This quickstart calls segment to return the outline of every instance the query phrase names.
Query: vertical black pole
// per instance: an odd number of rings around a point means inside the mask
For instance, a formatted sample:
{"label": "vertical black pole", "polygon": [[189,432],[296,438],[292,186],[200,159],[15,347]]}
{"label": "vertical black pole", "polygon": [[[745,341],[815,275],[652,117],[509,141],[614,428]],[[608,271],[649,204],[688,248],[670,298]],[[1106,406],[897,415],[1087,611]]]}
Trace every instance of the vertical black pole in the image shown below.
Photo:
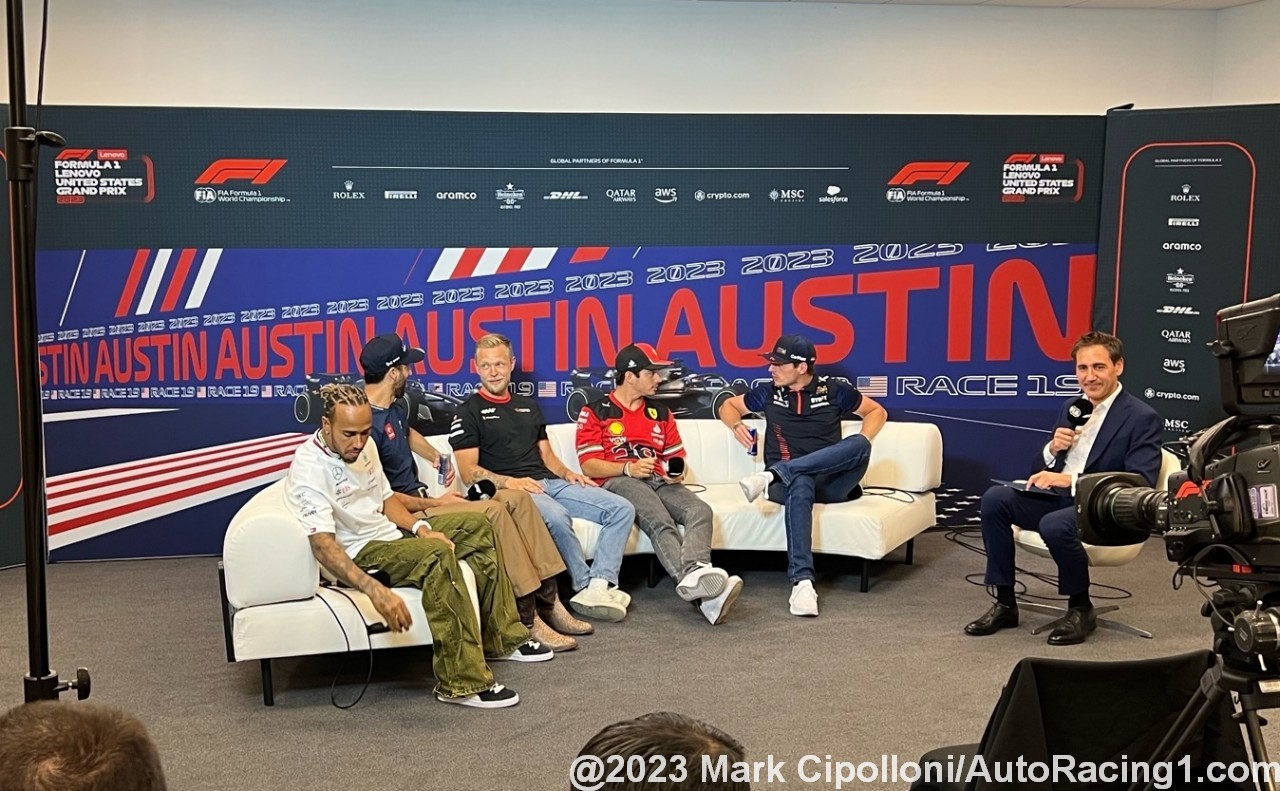
{"label": "vertical black pole", "polygon": [[26,538],[25,561],[29,656],[29,673],[24,680],[25,701],[57,699],[60,690],[57,675],[49,667],[46,579],[47,542],[43,440],[36,333],[36,308],[34,274],[34,240],[30,238],[32,186],[36,140],[34,130],[26,126],[26,73],[22,0],[7,0],[9,71],[9,126],[5,131],[5,150],[9,191],[17,377],[23,510]]}

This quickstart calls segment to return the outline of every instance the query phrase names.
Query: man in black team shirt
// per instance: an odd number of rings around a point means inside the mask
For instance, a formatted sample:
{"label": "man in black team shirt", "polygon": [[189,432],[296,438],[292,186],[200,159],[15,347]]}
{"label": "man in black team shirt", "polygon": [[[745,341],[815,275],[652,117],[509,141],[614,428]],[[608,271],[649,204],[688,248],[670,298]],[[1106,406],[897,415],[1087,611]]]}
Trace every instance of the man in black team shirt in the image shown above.
{"label": "man in black team shirt", "polygon": [[[635,509],[628,500],[602,489],[590,478],[568,469],[551,448],[540,406],[532,399],[509,392],[515,360],[510,340],[493,333],[477,339],[475,359],[482,387],[459,407],[449,437],[465,483],[488,479],[501,489],[517,489],[531,494],[568,568],[575,594],[569,605],[579,614],[608,621],[623,620],[631,597],[616,587],[623,553],[635,519]],[[592,564],[588,567],[581,545],[571,526],[574,516],[602,525]]]}
{"label": "man in black team shirt", "polygon": [[[887,421],[887,410],[843,380],[814,374],[816,351],[810,340],[800,335],[782,335],[765,357],[772,382],[753,387],[746,395],[732,398],[719,409],[719,417],[733,432],[736,439],[748,449],[752,443],[748,428],[742,421],[748,413],[763,413],[766,419],[765,440],[765,470],[739,482],[751,502],[767,491],[769,500],[784,504],[788,551],[788,577],[794,586],[788,603],[793,616],[818,616],[812,548],[812,509],[814,502],[840,502],[861,497],[860,482],[870,461],[871,441]],[[852,412],[862,419],[861,433],[841,439],[841,418]]]}
{"label": "man in black team shirt", "polygon": [[373,439],[392,490],[408,511],[423,513],[428,520],[447,514],[461,512],[482,513],[491,523],[501,551],[504,568],[511,581],[521,622],[529,629],[534,639],[557,652],[575,650],[578,642],[570,635],[591,633],[591,625],[572,616],[560,601],[555,576],[567,569],[531,496],[518,490],[501,490],[490,501],[470,502],[453,490],[437,498],[430,497],[420,481],[414,451],[437,467],[440,453],[418,432],[410,427],[402,398],[412,365],[424,360],[424,351],[407,346],[395,333],[374,337],[363,349],[360,360],[365,376],[365,390],[372,407]]}

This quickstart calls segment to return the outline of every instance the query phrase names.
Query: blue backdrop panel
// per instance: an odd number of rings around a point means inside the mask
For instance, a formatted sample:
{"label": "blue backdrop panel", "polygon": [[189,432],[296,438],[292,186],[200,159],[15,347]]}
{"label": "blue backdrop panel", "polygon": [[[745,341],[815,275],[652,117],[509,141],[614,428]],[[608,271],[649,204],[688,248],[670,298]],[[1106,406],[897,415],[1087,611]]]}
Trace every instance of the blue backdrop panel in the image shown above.
{"label": "blue backdrop panel", "polygon": [[429,352],[419,371],[422,428],[442,428],[456,403],[476,387],[469,357],[473,337],[494,330],[515,339],[519,361],[516,388],[539,399],[550,421],[567,421],[584,399],[606,388],[613,353],[631,340],[645,340],[681,361],[679,415],[709,418],[720,401],[767,375],[759,354],[781,332],[802,332],[817,342],[821,368],[852,380],[900,419],[936,421],[945,433],[947,483],[977,492],[989,477],[1026,473],[1062,398],[1075,391],[1067,356],[1073,339],[1089,327],[1094,303],[1101,118],[551,115],[53,108],[50,123],[73,142],[59,161],[45,163],[39,263],[41,358],[49,447],[51,545],[56,559],[218,552],[227,519],[254,490],[282,475],[294,447],[317,423],[311,391],[333,376],[357,376],[357,351],[371,335],[396,330]]}

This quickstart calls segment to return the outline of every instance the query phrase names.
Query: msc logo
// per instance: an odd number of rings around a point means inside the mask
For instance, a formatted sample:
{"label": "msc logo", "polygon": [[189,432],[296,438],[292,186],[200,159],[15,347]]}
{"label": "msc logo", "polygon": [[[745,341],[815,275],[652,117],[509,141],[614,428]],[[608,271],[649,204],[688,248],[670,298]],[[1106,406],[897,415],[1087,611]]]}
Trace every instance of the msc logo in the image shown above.
{"label": "msc logo", "polygon": [[654,197],[657,202],[667,204],[676,202],[678,199],[677,188],[666,188],[660,187],[655,189]]}
{"label": "msc logo", "polygon": [[1164,418],[1164,429],[1168,431],[1179,431],[1186,432],[1190,431],[1190,424],[1188,420],[1180,419]]}
{"label": "msc logo", "polygon": [[229,181],[248,181],[253,185],[267,184],[280,170],[287,163],[287,159],[220,159],[208,166],[195,181],[196,185],[214,184],[223,184]]}
{"label": "msc logo", "polygon": [[905,165],[887,183],[892,186],[908,186],[921,182],[933,182],[940,186],[945,186],[950,184],[969,166],[970,162],[957,162],[932,161],[928,162],[915,162]]}

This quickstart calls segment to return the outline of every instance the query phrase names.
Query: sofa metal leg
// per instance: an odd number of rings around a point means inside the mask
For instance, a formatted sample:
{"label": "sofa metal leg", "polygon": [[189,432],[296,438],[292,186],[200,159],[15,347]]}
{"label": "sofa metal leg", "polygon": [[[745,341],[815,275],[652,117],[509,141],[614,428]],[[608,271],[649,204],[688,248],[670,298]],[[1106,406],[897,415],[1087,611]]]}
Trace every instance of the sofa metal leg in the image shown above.
{"label": "sofa metal leg", "polygon": [[905,565],[913,565],[914,559],[914,537],[906,543],[906,552]]}
{"label": "sofa metal leg", "polygon": [[274,706],[274,694],[271,664],[269,659],[260,659],[261,673],[261,678],[264,706]]}
{"label": "sofa metal leg", "polygon": [[860,592],[865,593],[869,591],[871,561],[865,558],[861,558],[860,587]]}
{"label": "sofa metal leg", "polygon": [[648,587],[651,589],[657,586],[661,578],[662,571],[656,555],[650,557],[648,569]]}

